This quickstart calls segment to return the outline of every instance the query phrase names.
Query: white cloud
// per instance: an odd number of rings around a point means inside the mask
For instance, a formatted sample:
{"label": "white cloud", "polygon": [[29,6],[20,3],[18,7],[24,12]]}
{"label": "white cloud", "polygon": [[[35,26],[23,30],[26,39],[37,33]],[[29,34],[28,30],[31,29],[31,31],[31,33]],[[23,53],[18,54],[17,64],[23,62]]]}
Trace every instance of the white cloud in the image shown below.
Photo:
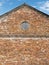
{"label": "white cloud", "polygon": [[0,7],[2,7],[6,1],[7,0],[4,0],[0,1]]}
{"label": "white cloud", "polygon": [[43,1],[45,2],[40,2],[40,7],[39,8],[41,9],[49,12],[49,1]]}
{"label": "white cloud", "polygon": [[3,2],[0,2],[0,8],[3,4]]}

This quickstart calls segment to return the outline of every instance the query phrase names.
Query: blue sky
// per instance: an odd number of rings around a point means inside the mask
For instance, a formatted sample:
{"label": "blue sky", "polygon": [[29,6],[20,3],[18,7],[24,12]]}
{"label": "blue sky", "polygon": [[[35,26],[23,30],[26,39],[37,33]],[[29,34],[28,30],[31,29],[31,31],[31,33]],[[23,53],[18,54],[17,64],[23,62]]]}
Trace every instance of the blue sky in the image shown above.
{"label": "blue sky", "polygon": [[1,15],[11,10],[20,5],[24,3],[24,2],[33,7],[49,15],[49,0],[0,0],[0,15]]}

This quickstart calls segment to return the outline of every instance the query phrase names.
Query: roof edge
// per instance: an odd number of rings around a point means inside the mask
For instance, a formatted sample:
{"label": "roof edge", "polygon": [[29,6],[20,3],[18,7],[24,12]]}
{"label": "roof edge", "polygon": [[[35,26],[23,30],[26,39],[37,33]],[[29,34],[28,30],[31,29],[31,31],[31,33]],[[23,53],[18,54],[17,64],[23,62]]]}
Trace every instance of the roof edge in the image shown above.
{"label": "roof edge", "polygon": [[1,15],[0,18],[2,18],[2,17],[7,15],[11,12],[15,10],[17,10],[21,7],[26,6],[31,7],[29,8],[33,9],[42,14],[49,17],[49,15],[41,11],[36,8],[35,8],[30,5],[26,3],[22,3],[24,4],[21,4],[13,9]]}

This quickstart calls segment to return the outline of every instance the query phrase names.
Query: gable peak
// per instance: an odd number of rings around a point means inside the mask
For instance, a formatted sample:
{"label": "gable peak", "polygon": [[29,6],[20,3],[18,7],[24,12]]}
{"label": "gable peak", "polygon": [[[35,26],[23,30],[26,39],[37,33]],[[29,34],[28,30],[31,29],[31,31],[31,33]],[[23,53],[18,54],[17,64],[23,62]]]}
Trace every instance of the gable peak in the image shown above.
{"label": "gable peak", "polygon": [[29,4],[25,3],[21,4],[24,6],[29,6]]}

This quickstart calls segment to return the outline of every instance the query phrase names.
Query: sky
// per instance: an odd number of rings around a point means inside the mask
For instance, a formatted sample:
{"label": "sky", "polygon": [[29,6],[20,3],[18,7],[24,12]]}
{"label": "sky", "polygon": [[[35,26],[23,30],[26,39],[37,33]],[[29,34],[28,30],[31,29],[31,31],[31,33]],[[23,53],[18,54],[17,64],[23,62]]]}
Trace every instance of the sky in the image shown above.
{"label": "sky", "polygon": [[13,9],[21,5],[21,4],[25,3],[41,11],[49,15],[49,0],[0,0],[0,15],[2,15],[7,12],[8,12]]}

